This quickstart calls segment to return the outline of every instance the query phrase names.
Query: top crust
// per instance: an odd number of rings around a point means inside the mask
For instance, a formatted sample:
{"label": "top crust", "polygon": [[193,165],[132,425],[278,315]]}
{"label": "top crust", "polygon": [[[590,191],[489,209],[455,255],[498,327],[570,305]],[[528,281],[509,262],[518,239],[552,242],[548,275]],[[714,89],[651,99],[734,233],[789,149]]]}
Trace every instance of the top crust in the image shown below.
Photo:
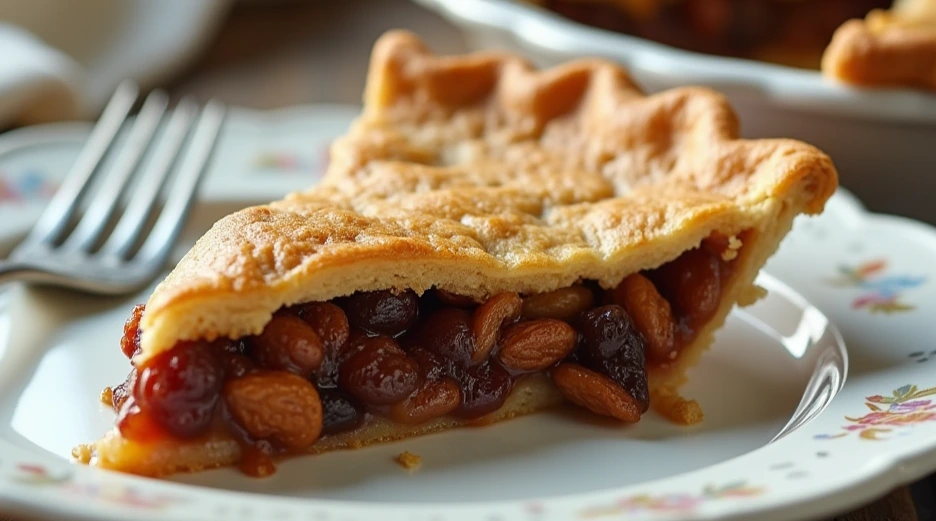
{"label": "top crust", "polygon": [[826,76],[852,84],[871,86],[915,87],[936,90],[936,0],[898,0],[890,10],[875,10],[870,12],[864,20],[851,20],[842,25],[835,33],[823,56],[821,68]]}
{"label": "top crust", "polygon": [[494,52],[442,58],[429,53],[415,35],[393,31],[381,37],[373,50],[363,112],[346,135],[332,145],[330,165],[322,184],[268,205],[247,208],[218,221],[150,296],[142,322],[142,360],[185,340],[258,334],[279,307],[305,301],[325,300],[359,290],[411,288],[420,293],[433,286],[478,297],[502,291],[537,292],[553,290],[587,278],[611,286],[630,273],[662,264],[696,245],[714,230],[731,234],[763,224],[780,205],[795,212],[819,213],[837,185],[837,174],[829,158],[814,147],[792,140],[739,140],[737,117],[722,96],[703,88],[682,88],[644,97],[618,65],[598,60],[580,60],[540,72],[518,57]]}

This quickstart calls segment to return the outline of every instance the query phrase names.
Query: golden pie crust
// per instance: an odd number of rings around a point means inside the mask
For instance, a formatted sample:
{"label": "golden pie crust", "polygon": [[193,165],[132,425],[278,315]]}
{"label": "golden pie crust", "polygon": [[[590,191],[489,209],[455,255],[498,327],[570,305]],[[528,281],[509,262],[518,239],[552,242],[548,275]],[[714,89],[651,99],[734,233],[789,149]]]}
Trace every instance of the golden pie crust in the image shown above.
{"label": "golden pie crust", "polygon": [[852,84],[870,86],[915,87],[936,90],[936,0],[898,0],[890,10],[875,10],[869,13],[865,19],[848,21],[837,30],[822,59],[822,72],[829,77]]}
{"label": "golden pie crust", "polygon": [[[421,294],[432,287],[482,298],[501,292],[544,293],[589,278],[611,288],[627,275],[671,261],[716,231],[729,236],[747,231],[737,266],[716,314],[673,364],[649,371],[652,400],[657,408],[681,421],[697,421],[698,411],[676,392],[735,304],[748,304],[760,296],[753,279],[799,215],[819,213],[837,186],[837,173],[829,158],[814,147],[791,139],[739,140],[736,116],[722,95],[702,88],[681,88],[645,97],[619,66],[603,60],[580,60],[539,72],[518,56],[496,53],[436,57],[411,33],[390,31],[379,39],[372,54],[363,112],[331,149],[331,163],[321,184],[268,205],[247,208],[220,220],[204,235],[149,298],[142,323],[140,363],[186,339],[234,338],[260,333],[277,308],[297,303],[326,300],[365,289],[410,288]],[[241,455],[234,440],[217,434],[194,440],[142,444],[123,438],[115,428],[101,441],[75,450],[78,459],[108,468],[153,475],[233,464]],[[308,452],[354,447],[476,423],[445,417],[414,427],[378,420],[357,430],[321,439]],[[563,398],[548,378],[540,375],[519,381],[505,405],[480,422],[488,423],[557,405]]]}

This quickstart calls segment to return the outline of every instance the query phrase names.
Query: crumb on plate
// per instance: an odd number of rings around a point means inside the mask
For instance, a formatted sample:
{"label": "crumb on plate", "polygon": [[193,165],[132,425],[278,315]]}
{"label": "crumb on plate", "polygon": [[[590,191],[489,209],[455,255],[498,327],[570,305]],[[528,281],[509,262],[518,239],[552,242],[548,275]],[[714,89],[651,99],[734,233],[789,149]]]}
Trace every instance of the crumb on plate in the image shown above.
{"label": "crumb on plate", "polygon": [[405,451],[396,456],[395,460],[399,465],[408,470],[412,471],[418,469],[421,465],[422,461],[421,457],[408,451]]}
{"label": "crumb on plate", "polygon": [[113,389],[110,387],[105,387],[102,391],[100,395],[100,401],[106,405],[111,406],[113,402]]}

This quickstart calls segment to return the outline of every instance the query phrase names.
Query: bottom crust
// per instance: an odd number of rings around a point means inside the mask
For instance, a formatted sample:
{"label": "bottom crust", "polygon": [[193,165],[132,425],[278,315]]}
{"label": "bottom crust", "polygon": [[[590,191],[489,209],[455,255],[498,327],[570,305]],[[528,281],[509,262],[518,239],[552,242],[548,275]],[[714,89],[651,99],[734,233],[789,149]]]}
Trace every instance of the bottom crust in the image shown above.
{"label": "bottom crust", "polygon": [[[713,342],[715,334],[724,324],[735,303],[741,306],[750,305],[765,293],[753,283],[761,268],[779,246],[780,242],[792,227],[795,212],[784,204],[775,210],[776,219],[764,219],[771,227],[754,230],[756,237],[742,248],[741,255],[745,256],[733,278],[724,288],[723,301],[712,320],[699,331],[695,341],[685,347],[676,361],[667,367],[647,367],[652,408],[658,413],[676,423],[687,425],[702,421],[702,410],[695,401],[684,399],[678,392],[687,379],[687,374]],[[169,440],[145,444],[126,439],[115,428],[99,441],[76,448],[72,453],[77,460],[103,468],[151,476],[161,476],[179,472],[191,472],[237,464],[241,458],[241,449],[237,442],[227,434],[218,432],[188,441]],[[540,374],[519,380],[502,408],[484,417],[468,421],[450,416],[446,416],[415,426],[397,424],[375,416],[356,430],[322,438],[303,452],[312,454],[344,449],[355,449],[374,444],[399,440],[461,427],[486,425],[551,408],[564,402],[564,398],[549,378]]]}
{"label": "bottom crust", "polygon": [[[187,441],[169,440],[153,444],[142,444],[123,438],[115,427],[101,440],[89,446],[83,446],[74,452],[77,459],[103,468],[152,476],[159,476],[180,472],[191,472],[237,464],[241,458],[241,448],[234,439],[222,432]],[[356,449],[375,444],[395,441],[461,427],[484,426],[551,408],[563,403],[564,398],[548,378],[542,375],[535,375],[517,382],[503,407],[484,417],[468,421],[450,416],[444,416],[419,425],[396,424],[381,417],[371,415],[366,423],[357,429],[322,438],[302,453],[315,454],[344,449]]]}

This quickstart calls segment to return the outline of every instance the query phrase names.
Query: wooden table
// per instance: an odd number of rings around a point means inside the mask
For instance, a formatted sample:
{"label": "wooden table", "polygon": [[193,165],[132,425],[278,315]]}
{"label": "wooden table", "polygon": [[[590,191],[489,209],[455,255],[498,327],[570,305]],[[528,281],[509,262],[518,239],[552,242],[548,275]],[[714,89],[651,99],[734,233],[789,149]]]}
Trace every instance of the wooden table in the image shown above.
{"label": "wooden table", "polygon": [[[438,17],[405,0],[315,0],[301,1],[255,0],[241,3],[234,7],[213,42],[200,58],[167,86],[173,95],[194,94],[203,97],[214,97],[233,105],[266,109],[306,103],[360,103],[366,68],[372,43],[385,30],[396,28],[410,29],[419,34],[439,53],[462,52],[467,47],[458,31]],[[936,520],[936,479],[929,478],[910,487],[903,487],[861,509],[835,517],[835,521],[919,521]],[[19,521],[1,516],[2,521]]]}

